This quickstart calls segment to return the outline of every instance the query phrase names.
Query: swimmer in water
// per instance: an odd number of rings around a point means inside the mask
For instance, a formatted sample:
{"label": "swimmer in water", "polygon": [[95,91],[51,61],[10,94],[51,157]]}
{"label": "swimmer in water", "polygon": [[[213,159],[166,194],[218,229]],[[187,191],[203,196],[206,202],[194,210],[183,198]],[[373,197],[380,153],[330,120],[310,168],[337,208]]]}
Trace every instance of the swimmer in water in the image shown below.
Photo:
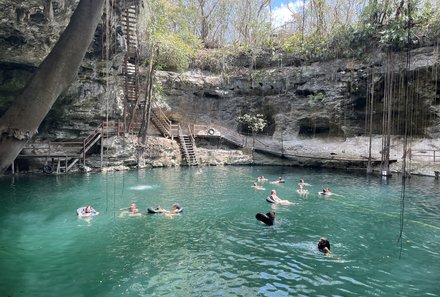
{"label": "swimmer in water", "polygon": [[121,210],[121,214],[120,212],[119,216],[121,218],[128,215],[129,216],[141,216],[142,214],[137,206],[138,205],[134,202],[132,202],[128,208],[123,208],[119,210]]}
{"label": "swimmer in water", "polygon": [[300,179],[298,184],[301,188],[305,186],[312,186],[310,184],[306,183],[305,182],[303,179]]}
{"label": "swimmer in water", "polygon": [[272,181],[271,184],[285,183],[285,180],[281,177],[279,177],[276,181]]}
{"label": "swimmer in water", "polygon": [[257,190],[264,190],[266,189],[256,183],[255,181],[252,186],[254,188]]}
{"label": "swimmer in water", "polygon": [[260,213],[256,214],[256,219],[261,222],[265,224],[270,226],[274,224],[275,218],[275,212],[273,211],[271,211],[265,214]]}
{"label": "swimmer in water", "polygon": [[135,202],[132,202],[130,205],[129,209],[128,210],[131,214],[135,214],[139,212],[139,210]]}
{"label": "swimmer in water", "polygon": [[273,201],[274,204],[287,205],[293,204],[290,201],[279,198],[276,193],[276,190],[272,190],[270,196],[268,198]]}
{"label": "swimmer in water", "polygon": [[328,196],[333,195],[333,194],[328,187],[324,188],[323,188],[322,192],[319,192],[320,195],[324,195]]}
{"label": "swimmer in water", "polygon": [[263,176],[259,176],[261,177],[258,177],[256,181],[259,182],[264,182],[269,180]]}
{"label": "swimmer in water", "polygon": [[321,237],[318,242],[318,250],[324,253],[330,253],[330,243],[326,238],[322,237]]}
{"label": "swimmer in water", "polygon": [[92,206],[88,205],[88,206],[81,207],[77,209],[77,215],[80,217],[87,217],[97,215],[99,214]]}
{"label": "swimmer in water", "polygon": [[299,195],[304,196],[308,195],[309,191],[306,189],[304,189],[304,187],[300,182],[299,186],[300,187],[296,190]]}
{"label": "swimmer in water", "polygon": [[180,213],[182,211],[182,207],[177,203],[175,203],[174,205],[173,203],[171,210],[169,211],[164,209],[159,206],[156,208],[156,212],[167,214],[171,215]]}

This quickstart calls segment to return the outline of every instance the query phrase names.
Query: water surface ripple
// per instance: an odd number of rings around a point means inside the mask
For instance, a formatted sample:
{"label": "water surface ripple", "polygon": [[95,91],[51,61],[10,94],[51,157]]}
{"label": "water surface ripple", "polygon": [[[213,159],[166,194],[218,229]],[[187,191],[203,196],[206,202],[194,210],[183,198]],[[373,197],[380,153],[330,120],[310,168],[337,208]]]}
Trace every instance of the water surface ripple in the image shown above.
{"label": "water surface ripple", "polygon": [[[407,182],[406,190],[403,237],[399,242],[401,201],[401,184],[398,176],[387,179],[357,173],[275,167],[210,167],[206,168],[177,168],[118,173],[60,176],[24,176],[0,179],[0,221],[2,225],[0,232],[0,291],[3,296],[440,296],[440,254],[438,246],[440,239],[440,183],[432,178],[413,177]],[[148,207],[170,208],[176,201],[185,208],[182,214],[172,217],[159,214],[136,217],[121,215],[121,208],[127,207],[134,200],[144,213]],[[281,175],[287,183],[276,185],[264,183],[265,191],[257,191],[251,187],[253,179],[263,174],[273,181]],[[75,214],[76,207],[91,204],[102,213],[90,220],[78,219]],[[264,201],[271,189],[276,189],[279,196],[295,203],[289,206],[274,206]],[[255,213],[271,211],[278,213],[275,226],[265,226],[255,220]],[[316,243],[321,235],[331,239],[332,254],[324,255],[317,250]],[[311,184],[308,197],[299,197],[295,190],[301,177]],[[316,194],[327,185],[337,195],[325,197]]]}

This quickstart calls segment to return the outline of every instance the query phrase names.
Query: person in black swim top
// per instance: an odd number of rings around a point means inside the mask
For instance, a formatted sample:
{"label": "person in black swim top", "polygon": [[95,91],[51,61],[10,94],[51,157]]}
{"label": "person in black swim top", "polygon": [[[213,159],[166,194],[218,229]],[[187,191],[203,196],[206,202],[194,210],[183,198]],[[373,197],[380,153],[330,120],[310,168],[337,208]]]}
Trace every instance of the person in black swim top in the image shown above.
{"label": "person in black swim top", "polygon": [[275,220],[275,212],[273,211],[271,211],[265,214],[259,213],[256,214],[256,219],[261,222],[267,225],[268,225],[272,226]]}
{"label": "person in black swim top", "polygon": [[318,242],[318,247],[319,251],[320,251],[324,253],[330,253],[330,242],[326,239],[327,238],[321,237]]}

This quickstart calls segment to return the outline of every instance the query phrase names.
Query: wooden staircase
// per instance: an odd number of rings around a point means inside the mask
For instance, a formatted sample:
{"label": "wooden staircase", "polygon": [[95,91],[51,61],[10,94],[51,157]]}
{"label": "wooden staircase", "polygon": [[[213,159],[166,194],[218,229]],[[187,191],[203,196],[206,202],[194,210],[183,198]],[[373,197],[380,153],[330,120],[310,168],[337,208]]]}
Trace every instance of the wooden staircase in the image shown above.
{"label": "wooden staircase", "polygon": [[183,159],[185,160],[188,166],[197,166],[198,164],[197,158],[195,150],[195,140],[192,133],[190,128],[188,126],[188,134],[184,134],[180,124],[176,124],[172,123],[160,108],[157,104],[153,103],[152,107],[151,118],[152,122],[156,127],[161,134],[165,137],[170,137],[171,139],[178,138]]}
{"label": "wooden staircase", "polygon": [[121,135],[123,132],[123,124],[118,122],[111,122],[107,123],[102,123],[81,141],[67,141],[47,142],[35,142],[28,144],[18,156],[17,159],[30,158],[35,158],[44,159],[45,165],[43,170],[47,173],[67,173],[76,165],[80,162],[85,166],[87,154],[100,140],[101,142],[101,163],[102,165],[103,153],[102,139],[111,135]]}
{"label": "wooden staircase", "polygon": [[182,130],[179,125],[179,141],[181,149],[181,151],[188,166],[196,166],[199,164],[198,163],[195,151],[195,141],[192,135],[193,134],[187,135],[182,134]]}
{"label": "wooden staircase", "polygon": [[83,148],[80,150],[78,158],[72,158],[66,162],[65,171],[66,172],[67,172],[78,162],[79,162],[81,158],[83,161],[83,166],[85,166],[86,154],[103,136],[103,126],[102,124],[99,126],[90,134],[83,140]]}
{"label": "wooden staircase", "polygon": [[161,134],[165,137],[170,137],[172,138],[173,136],[171,132],[171,126],[172,124],[165,115],[159,108],[152,108],[151,113],[151,120]]}
{"label": "wooden staircase", "polygon": [[142,115],[140,107],[144,104],[143,99],[140,95],[140,91],[139,50],[137,26],[137,20],[139,9],[139,0],[134,0],[130,1],[126,0],[122,15],[123,32],[124,32],[126,40],[126,48],[123,67],[123,74],[125,78],[124,85],[124,91],[125,101],[123,118],[124,116],[124,122],[125,132],[128,133],[134,129],[134,124],[140,122]]}

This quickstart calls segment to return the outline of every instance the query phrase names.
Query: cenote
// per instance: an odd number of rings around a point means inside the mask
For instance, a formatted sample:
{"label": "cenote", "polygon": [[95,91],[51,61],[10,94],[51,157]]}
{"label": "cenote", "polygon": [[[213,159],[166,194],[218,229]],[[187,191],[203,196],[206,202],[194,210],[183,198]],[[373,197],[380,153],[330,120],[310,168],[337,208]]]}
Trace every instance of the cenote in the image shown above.
{"label": "cenote", "polygon": [[[414,177],[407,180],[402,243],[398,242],[400,229],[401,181],[398,175],[385,179],[360,173],[278,167],[207,167],[201,168],[180,168],[81,175],[4,177],[0,181],[1,210],[0,253],[0,290],[2,296],[439,296],[440,254],[440,192],[439,181],[432,178]],[[176,201],[184,207],[183,213],[171,219],[159,214],[137,217],[119,217],[120,209],[128,206],[134,200],[143,211],[152,205],[168,208]],[[274,226],[265,226],[255,220],[255,213],[271,211],[271,205],[264,200],[272,188],[277,190],[279,197],[293,201],[294,205],[276,207],[277,219]],[[286,183],[277,185],[264,184],[266,191],[257,191],[251,187],[252,181],[261,174],[274,181],[279,175],[286,179]],[[74,210],[86,204],[92,205],[101,213],[90,220],[78,219]],[[321,254],[315,246],[320,235],[329,238],[332,245],[332,255]],[[295,191],[300,178],[311,184],[308,197],[299,197]],[[324,198],[316,193],[326,185],[337,195]]]}

